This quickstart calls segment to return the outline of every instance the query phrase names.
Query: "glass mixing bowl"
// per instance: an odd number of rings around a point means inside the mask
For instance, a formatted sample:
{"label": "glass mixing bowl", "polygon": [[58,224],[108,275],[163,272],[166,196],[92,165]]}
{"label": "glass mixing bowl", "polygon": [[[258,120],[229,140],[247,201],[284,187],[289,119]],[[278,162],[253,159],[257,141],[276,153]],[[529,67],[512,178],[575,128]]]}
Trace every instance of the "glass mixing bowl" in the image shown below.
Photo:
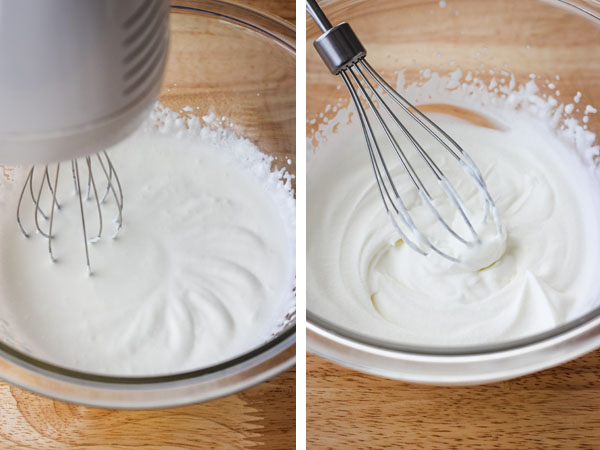
{"label": "glass mixing bowl", "polygon": [[[292,160],[286,167],[290,173],[295,174],[295,30],[288,23],[249,9],[219,1],[172,1],[170,52],[160,102],[176,111],[188,105],[204,115],[211,111],[230,119],[238,133],[254,142],[263,152],[276,156],[279,161]],[[204,401],[236,392],[261,382],[292,366],[295,360],[295,312],[290,312],[281,318],[282,326],[268,342],[234,359],[195,371],[155,377],[111,377],[69,370],[26,354],[17,344],[7,346],[6,326],[0,317],[0,378],[31,391],[63,400],[103,407],[136,408],[164,407]]]}
{"label": "glass mixing bowl", "polygon": [[[580,111],[575,117],[581,119],[585,105],[600,105],[600,6],[597,1],[531,0],[484,1],[480,0],[415,1],[411,0],[323,0],[320,4],[334,25],[344,21],[349,22],[366,48],[370,64],[395,85],[391,75],[402,68],[407,83],[419,80],[421,70],[428,68],[443,75],[460,68],[464,73],[479,70],[479,76],[486,83],[502,69],[514,74],[517,85],[528,81],[531,74],[536,74],[539,80],[554,80],[561,93],[557,98],[561,103],[581,92]],[[473,384],[507,379],[557,365],[600,347],[600,299],[590,299],[588,305],[597,305],[580,317],[547,332],[512,341],[495,344],[466,347],[430,347],[400,344],[371,338],[310,312],[310,296],[307,300],[307,344],[310,351],[343,365],[374,374],[408,381],[437,384]],[[349,98],[344,88],[336,90],[342,80],[330,74],[311,45],[320,32],[309,17],[307,27],[307,136],[311,135],[324,118],[331,119],[335,114],[331,109],[319,118],[328,105],[335,105],[340,97]],[[588,128],[598,135],[600,131],[600,116],[589,115]]]}

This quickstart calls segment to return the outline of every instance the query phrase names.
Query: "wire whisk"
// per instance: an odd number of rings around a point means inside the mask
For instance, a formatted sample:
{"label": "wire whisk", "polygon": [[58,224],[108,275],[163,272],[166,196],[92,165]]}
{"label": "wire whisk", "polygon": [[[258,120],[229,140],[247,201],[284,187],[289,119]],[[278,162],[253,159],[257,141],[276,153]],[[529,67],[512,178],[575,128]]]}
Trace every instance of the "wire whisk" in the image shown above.
{"label": "wire whisk", "polygon": [[[472,248],[481,244],[481,237],[474,222],[474,215],[470,214],[462,198],[431,155],[433,148],[426,149],[422,141],[424,137],[456,161],[464,173],[475,185],[483,200],[484,210],[481,221],[486,223],[492,220],[498,237],[504,235],[499,215],[481,172],[470,157],[456,141],[387,83],[366,60],[367,52],[350,26],[345,22],[333,27],[315,0],[307,0],[307,10],[323,33],[314,43],[315,48],[332,74],[341,77],[352,99],[362,128],[375,178],[382,202],[394,228],[409,247],[424,256],[433,252],[452,262],[462,263],[461,252],[452,252],[453,245],[439,238],[439,233],[434,236],[427,235],[415,222],[393,179],[392,172],[382,150],[384,141],[390,154],[398,159],[411,184],[418,191],[418,196],[439,226],[437,230],[443,230],[467,248]],[[431,181],[435,179],[436,191],[448,200],[462,222],[459,233],[457,224],[451,224],[449,218],[457,215],[442,214],[435,204]],[[426,175],[415,168],[417,162],[427,171]],[[400,120],[396,111],[406,116],[410,122]],[[375,132],[373,123],[380,126]],[[429,179],[429,184],[423,181]]]}
{"label": "wire whisk", "polygon": [[[52,262],[56,261],[53,248],[54,225],[56,214],[64,208],[58,196],[60,169],[65,165],[70,165],[70,169],[81,222],[86,264],[88,274],[92,273],[91,269],[89,244],[99,241],[105,231],[103,205],[109,197],[113,198],[116,205],[117,213],[113,220],[115,229],[110,237],[114,239],[122,229],[123,221],[123,193],[120,180],[113,164],[106,151],[103,151],[79,160],[74,159],[69,162],[56,164],[54,170],[48,165],[37,168],[33,165],[28,173],[20,193],[16,214],[17,223],[23,235],[28,238],[31,234],[25,229],[21,218],[25,197],[30,197],[33,208],[33,220],[36,233],[48,240],[48,251]],[[90,201],[94,202],[95,218],[95,227],[91,228],[91,221],[86,212],[85,204]],[[50,205],[42,205],[44,198],[51,197]],[[44,221],[47,225],[43,226]]]}

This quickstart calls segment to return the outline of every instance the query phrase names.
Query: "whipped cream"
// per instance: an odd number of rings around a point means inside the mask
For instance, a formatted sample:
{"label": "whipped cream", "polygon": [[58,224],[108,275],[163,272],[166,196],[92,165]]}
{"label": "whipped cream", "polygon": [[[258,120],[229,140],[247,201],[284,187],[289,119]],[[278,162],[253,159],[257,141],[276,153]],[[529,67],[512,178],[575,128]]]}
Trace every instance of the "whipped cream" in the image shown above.
{"label": "whipped cream", "polygon": [[[294,310],[295,260],[295,206],[288,173],[283,169],[272,170],[273,158],[262,154],[252,143],[222,129],[209,129],[196,117],[186,118],[158,106],[149,120],[135,134],[109,151],[122,185],[124,196],[124,226],[116,240],[110,240],[115,205],[110,196],[104,210],[106,238],[89,246],[93,276],[86,275],[81,226],[69,165],[61,166],[58,195],[63,209],[56,213],[53,247],[58,262],[50,262],[46,240],[34,235],[25,240],[15,224],[14,210],[27,168],[16,168],[11,175],[14,181],[0,185],[0,205],[5,213],[0,220],[0,337],[8,343],[52,363],[89,372],[116,375],[156,375],[196,369],[228,360],[262,344],[281,328],[287,314]],[[97,224],[93,200],[86,202],[87,233],[95,233]],[[26,197],[23,224],[32,224],[33,203]]]}
{"label": "whipped cream", "polygon": [[[402,242],[384,211],[360,128],[355,120],[349,123],[347,109],[329,123],[318,140],[310,140],[307,169],[307,306],[310,311],[352,331],[394,342],[430,345],[472,345],[510,340],[548,330],[586,312],[597,303],[599,289],[597,273],[600,262],[598,231],[600,224],[600,183],[591,164],[591,153],[585,154],[559,137],[546,118],[514,109],[519,100],[512,97],[512,104],[487,102],[484,108],[471,107],[498,126],[483,126],[446,114],[430,114],[435,121],[464,147],[480,169],[500,215],[504,230],[499,235],[492,222],[473,221],[483,244],[469,248],[455,240],[443,239],[449,253],[462,256],[464,264],[457,264],[432,253],[423,257]],[[416,221],[436,229],[397,158],[387,158],[388,163],[398,189]],[[451,161],[448,156],[440,155],[436,159],[471,211],[483,211],[477,189]],[[451,217],[450,202],[435,204]],[[458,227],[463,226],[455,214],[448,224]],[[564,127],[561,134],[566,135],[570,128]]]}

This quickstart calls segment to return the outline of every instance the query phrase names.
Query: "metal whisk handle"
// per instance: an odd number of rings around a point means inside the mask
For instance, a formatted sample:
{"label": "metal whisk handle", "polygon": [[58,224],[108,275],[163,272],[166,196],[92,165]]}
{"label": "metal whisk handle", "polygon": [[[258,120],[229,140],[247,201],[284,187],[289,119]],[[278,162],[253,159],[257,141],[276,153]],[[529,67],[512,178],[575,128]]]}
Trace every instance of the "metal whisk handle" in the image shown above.
{"label": "metal whisk handle", "polygon": [[321,36],[315,40],[313,45],[332,74],[337,75],[343,70],[366,57],[366,50],[348,23],[344,22],[333,27],[330,22],[316,2],[316,0],[307,0],[307,10],[319,27],[324,32]]}

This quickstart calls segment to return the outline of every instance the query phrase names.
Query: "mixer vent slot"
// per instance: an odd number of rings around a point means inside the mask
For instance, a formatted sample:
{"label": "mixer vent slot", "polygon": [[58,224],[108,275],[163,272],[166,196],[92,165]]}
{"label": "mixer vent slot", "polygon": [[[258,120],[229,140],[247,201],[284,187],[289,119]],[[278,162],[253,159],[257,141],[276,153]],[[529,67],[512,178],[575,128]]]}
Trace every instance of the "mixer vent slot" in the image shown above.
{"label": "mixer vent slot", "polygon": [[149,7],[153,0],[144,0],[131,16],[129,16],[123,24],[124,29],[128,29],[136,23],[144,16],[144,13],[148,11]]}
{"label": "mixer vent slot", "polygon": [[166,51],[167,43],[166,35],[168,24],[168,4],[163,0],[146,0],[138,8],[124,23],[125,35],[123,42],[123,91],[124,95],[130,94],[143,85],[161,61]]}
{"label": "mixer vent slot", "polygon": [[127,69],[124,75],[124,79],[127,83],[135,74],[140,72],[145,64],[155,55],[162,46],[161,40],[164,40],[164,27],[160,26],[156,31],[154,31],[149,39],[145,41],[129,55],[124,60]]}
{"label": "mixer vent slot", "polygon": [[[153,57],[144,62],[149,62],[148,64],[144,64],[145,68],[138,75],[125,85],[123,92],[124,95],[128,95],[135,91],[142,86],[145,85],[147,80],[152,76],[152,81],[156,76],[160,76],[161,71],[157,69],[165,63],[166,54],[168,46],[163,33],[163,38],[160,44],[156,47],[157,51],[153,52]],[[151,75],[155,72],[154,76]]]}

